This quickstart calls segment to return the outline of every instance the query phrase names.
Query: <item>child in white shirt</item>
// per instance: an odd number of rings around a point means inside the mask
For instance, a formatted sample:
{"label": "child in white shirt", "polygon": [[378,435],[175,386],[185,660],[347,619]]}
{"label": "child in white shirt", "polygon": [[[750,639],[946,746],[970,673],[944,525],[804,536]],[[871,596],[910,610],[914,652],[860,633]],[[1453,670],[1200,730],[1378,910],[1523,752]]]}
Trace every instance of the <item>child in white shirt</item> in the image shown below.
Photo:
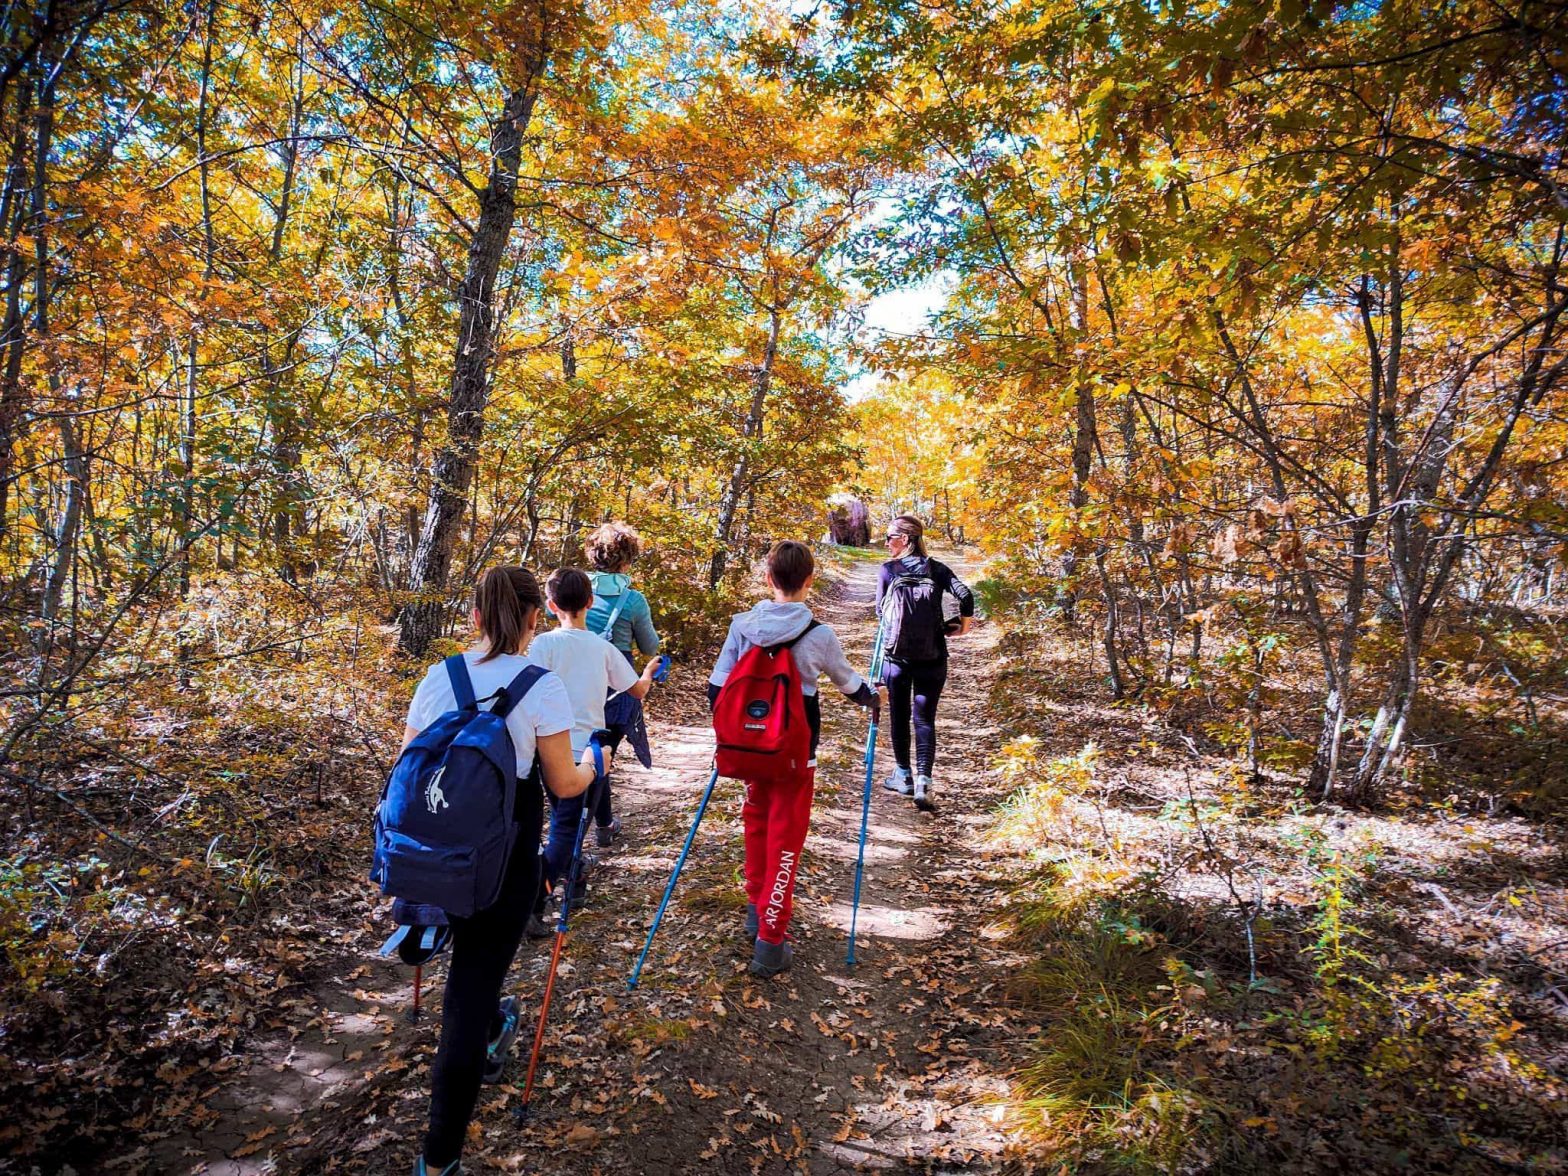
{"label": "child in white shirt", "polygon": [[[559,568],[550,576],[545,585],[546,607],[558,620],[561,627],[535,637],[528,648],[529,660],[554,672],[565,686],[573,717],[571,744],[575,755],[587,748],[592,732],[603,728],[606,700],[611,691],[623,691],[635,698],[643,698],[651,687],[661,659],[652,657],[639,677],[612,642],[586,628],[586,614],[593,601],[593,587],[587,575],[577,568]],[[544,873],[552,891],[568,870],[586,795],[560,799],[547,791],[552,811],[549,832],[544,851]],[[542,921],[529,927],[530,934],[549,933]],[[574,891],[574,905],[580,896]]]}

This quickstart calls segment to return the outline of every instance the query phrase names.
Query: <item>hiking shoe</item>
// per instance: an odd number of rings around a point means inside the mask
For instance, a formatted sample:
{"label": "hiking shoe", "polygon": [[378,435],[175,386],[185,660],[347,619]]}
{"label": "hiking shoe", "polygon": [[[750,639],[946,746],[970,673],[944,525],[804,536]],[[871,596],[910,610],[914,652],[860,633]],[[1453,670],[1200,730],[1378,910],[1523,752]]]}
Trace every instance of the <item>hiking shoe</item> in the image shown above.
{"label": "hiking shoe", "polygon": [[759,929],[759,918],[756,904],[748,902],[746,906],[745,925],[745,935],[748,940],[756,940]]}
{"label": "hiking shoe", "polygon": [[913,796],[916,807],[922,811],[934,811],[933,797],[934,788],[930,775],[920,775],[915,778],[913,790]]}
{"label": "hiking shoe", "polygon": [[579,860],[576,874],[572,881],[570,891],[571,908],[575,909],[583,903],[588,894],[587,879],[589,874],[598,864],[598,857],[588,854],[582,854]]}
{"label": "hiking shoe", "polygon": [[597,846],[602,849],[611,848],[621,836],[621,823],[618,818],[613,818],[609,825],[599,825],[596,829]]}
{"label": "hiking shoe", "polygon": [[498,1010],[501,1018],[501,1031],[496,1038],[488,1042],[485,1067],[482,1076],[482,1081],[487,1084],[498,1084],[503,1080],[504,1072],[510,1049],[517,1036],[521,1022],[521,1017],[519,1001],[514,995],[501,999]]}
{"label": "hiking shoe", "polygon": [[555,930],[555,920],[553,913],[555,895],[548,887],[548,882],[542,882],[541,891],[534,909],[525,925],[525,935],[531,939],[542,939],[553,935]]}
{"label": "hiking shoe", "polygon": [[526,938],[538,940],[550,937],[555,931],[554,925],[546,920],[541,913],[534,913],[529,916],[525,929]]}
{"label": "hiking shoe", "polygon": [[445,1167],[438,1170],[428,1166],[424,1158],[420,1156],[416,1161],[414,1168],[414,1176],[461,1176],[462,1170],[460,1160],[455,1160]]}
{"label": "hiking shoe", "polygon": [[914,787],[910,774],[906,769],[899,767],[884,781],[883,787],[887,790],[903,796],[912,795]]}
{"label": "hiking shoe", "polygon": [[770,943],[759,938],[755,942],[753,958],[748,968],[751,975],[761,978],[770,978],[790,968],[792,963],[793,949],[788,940],[777,943]]}

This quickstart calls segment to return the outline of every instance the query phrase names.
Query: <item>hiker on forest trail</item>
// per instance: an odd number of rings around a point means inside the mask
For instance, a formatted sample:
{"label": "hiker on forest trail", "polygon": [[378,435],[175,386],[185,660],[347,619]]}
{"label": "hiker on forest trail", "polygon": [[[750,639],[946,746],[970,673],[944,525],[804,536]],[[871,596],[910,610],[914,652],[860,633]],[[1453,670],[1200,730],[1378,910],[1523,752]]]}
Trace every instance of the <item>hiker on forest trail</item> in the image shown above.
{"label": "hiker on forest trail", "polygon": [[[558,797],[579,797],[592,783],[597,773],[591,751],[575,759],[571,737],[574,721],[565,684],[554,673],[541,673],[505,716],[519,779],[514,811],[519,833],[496,901],[468,917],[451,916],[452,952],[445,988],[440,1042],[431,1070],[432,1089],[428,1130],[414,1176],[449,1176],[460,1171],[459,1157],[482,1081],[498,1082],[521,1017],[516,998],[499,999],[503,984],[523,934],[540,881],[539,857],[535,849],[544,801],[539,779]],[[469,690],[468,701],[483,702],[502,693],[535,663],[523,653],[532,639],[545,598],[534,575],[522,567],[492,568],[478,584],[471,618],[479,639],[456,670],[443,662],[432,666],[417,688],[409,710],[403,744],[404,749],[428,727],[459,708],[459,690]],[[438,808],[443,801],[432,780],[431,808]]]}
{"label": "hiker on forest trail", "polygon": [[[876,606],[884,631],[884,658],[882,680],[889,694],[891,735],[896,765],[884,788],[912,798],[919,809],[931,811],[935,787],[932,780],[937,744],[935,718],[948,670],[947,636],[966,634],[973,625],[974,599],[970,590],[947,565],[929,557],[923,539],[924,525],[914,515],[899,515],[890,526],[886,538],[889,557],[880,570]],[[948,595],[957,601],[959,616],[955,622],[946,619],[943,604]],[[914,732],[914,764],[911,772],[911,724]]]}
{"label": "hiker on forest trail", "polygon": [[[596,528],[585,541],[585,553],[593,569],[589,574],[594,597],[586,619],[587,628],[608,640],[623,656],[628,665],[633,665],[634,649],[646,657],[660,653],[661,642],[653,624],[649,603],[641,592],[631,587],[631,578],[627,570],[642,552],[639,533],[625,523],[610,521]],[[625,738],[644,767],[653,767],[641,697],[625,691],[607,701],[604,725],[611,735],[608,747],[617,751]],[[602,784],[594,815],[598,848],[612,848],[621,832],[620,821],[614,815],[610,782],[607,778]]]}
{"label": "hiker on forest trail", "polygon": [[[573,715],[571,742],[573,753],[579,755],[588,748],[593,732],[605,728],[607,697],[617,693],[640,701],[651,687],[661,659],[651,658],[640,677],[627,657],[587,626],[587,614],[595,597],[589,576],[578,568],[565,567],[552,572],[545,585],[547,609],[559,620],[560,628],[536,636],[527,651],[531,660],[555,672],[565,685]],[[553,893],[562,882],[572,886],[572,906],[577,906],[586,894],[585,877],[598,860],[587,854],[581,856],[576,878],[566,879],[586,798],[581,793],[561,798],[551,792],[548,797],[551,811],[548,837],[543,855],[545,882]],[[553,932],[543,917],[543,896],[541,892],[527,932],[532,937],[546,937]]]}
{"label": "hiker on forest trail", "polygon": [[[766,779],[747,779],[743,809],[747,909],[745,931],[754,944],[750,973],[766,979],[790,967],[793,953],[787,935],[800,859],[809,822],[821,721],[817,682],[823,673],[852,701],[875,712],[880,704],[876,693],[849,664],[835,630],[816,621],[805,601],[814,577],[814,560],[809,546],[792,540],[777,543],[768,555],[766,579],[773,598],[734,618],[709,681],[708,694],[714,713],[722,766],[727,740],[744,741],[746,732],[725,729],[728,699],[723,689],[734,674],[737,689],[746,679],[765,683],[778,680],[770,672],[781,669],[798,685],[799,697],[779,698],[764,695],[746,702],[739,727],[803,710],[810,737],[797,764],[793,759]],[[786,650],[793,664],[772,664]],[[771,664],[756,671],[761,658]]]}

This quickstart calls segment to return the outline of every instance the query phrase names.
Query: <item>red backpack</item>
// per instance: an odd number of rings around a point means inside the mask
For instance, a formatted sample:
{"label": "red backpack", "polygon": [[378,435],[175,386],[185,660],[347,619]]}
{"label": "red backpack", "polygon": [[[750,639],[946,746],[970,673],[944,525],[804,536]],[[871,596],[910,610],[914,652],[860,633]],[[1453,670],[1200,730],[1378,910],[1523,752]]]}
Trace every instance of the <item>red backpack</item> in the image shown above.
{"label": "red backpack", "polygon": [[802,681],[790,649],[820,623],[813,619],[802,633],[790,641],[772,646],[752,646],[742,655],[727,678],[714,705],[713,720],[717,743],[717,770],[720,775],[738,780],[780,782],[797,777],[808,765],[811,754],[811,732],[806,716]]}

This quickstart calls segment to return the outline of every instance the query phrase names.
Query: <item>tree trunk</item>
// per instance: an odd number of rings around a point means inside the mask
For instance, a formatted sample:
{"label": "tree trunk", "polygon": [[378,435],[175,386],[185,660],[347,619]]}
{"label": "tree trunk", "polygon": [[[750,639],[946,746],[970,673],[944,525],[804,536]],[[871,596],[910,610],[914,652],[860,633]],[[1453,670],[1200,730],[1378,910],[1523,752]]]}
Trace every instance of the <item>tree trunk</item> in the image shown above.
{"label": "tree trunk", "polygon": [[[303,430],[292,400],[293,384],[290,373],[300,333],[297,327],[285,333],[277,364],[273,363],[270,341],[262,341],[261,355],[268,391],[268,413],[272,430],[272,462],[278,481],[272,497],[270,526],[279,575],[289,583],[295,582],[298,572],[292,544],[304,531],[299,468],[303,453]],[[283,172],[269,251],[269,263],[275,273],[282,259],[298,163],[298,139],[304,122],[304,43],[298,42],[294,67],[294,83],[285,135]]]}
{"label": "tree trunk", "polygon": [[781,310],[775,305],[769,309],[769,332],[762,361],[755,376],[749,410],[743,426],[741,451],[721,499],[718,520],[715,531],[715,549],[710,564],[707,587],[711,590],[717,586],[725,574],[730,541],[736,516],[746,490],[750,467],[751,445],[762,433],[765,405],[776,360],[782,317]]}
{"label": "tree trunk", "polygon": [[491,128],[492,165],[488,183],[480,198],[480,216],[468,250],[467,268],[459,290],[460,318],[448,412],[448,437],[432,464],[430,498],[410,569],[410,587],[419,597],[402,611],[400,644],[407,654],[421,655],[440,631],[453,548],[477,462],[489,390],[489,367],[494,352],[496,325],[495,282],[515,218],[522,142],[537,96],[534,86],[544,69],[546,52],[542,28],[539,47],[523,84],[508,95],[503,112]]}
{"label": "tree trunk", "polygon": [[88,478],[87,460],[74,419],[68,415],[60,417],[59,428],[63,447],[66,497],[55,539],[55,553],[43,600],[41,617],[45,623],[42,640],[47,644],[51,641],[50,630],[62,604],[65,586],[74,562]]}
{"label": "tree trunk", "polygon": [[0,434],[0,540],[6,536],[9,523],[9,492],[14,475],[13,454],[26,403],[20,372],[26,345],[26,318],[21,296],[28,264],[20,240],[29,219],[41,216],[41,209],[35,209],[30,202],[27,161],[27,125],[33,91],[31,84],[17,88],[16,132],[12,142],[4,192],[0,199],[0,230],[5,231],[8,256],[4,318],[0,326]]}
{"label": "tree trunk", "polygon": [[1318,791],[1327,801],[1337,779],[1342,743],[1350,706],[1355,654],[1368,581],[1368,555],[1374,522],[1381,512],[1382,490],[1379,474],[1389,379],[1398,380],[1398,358],[1402,345],[1402,308],[1392,306],[1388,357],[1378,336],[1372,314],[1370,275],[1363,277],[1357,298],[1368,358],[1369,390],[1363,447],[1364,508],[1351,529],[1351,569],[1347,585],[1336,659],[1326,676],[1323,723],[1308,780],[1308,791]]}
{"label": "tree trunk", "polygon": [[[1096,442],[1096,413],[1092,387],[1084,373],[1075,367],[1072,378],[1077,382],[1071,454],[1073,480],[1068,504],[1074,515],[1075,531],[1071,545],[1062,558],[1062,571],[1065,590],[1062,596],[1064,618],[1070,626],[1076,623],[1076,606],[1079,596],[1075,580],[1085,544],[1079,529],[1082,511],[1088,500],[1087,486]],[[1074,342],[1081,344],[1089,332],[1087,277],[1082,256],[1074,256],[1068,267],[1068,281],[1071,300],[1071,325]]]}
{"label": "tree trunk", "polygon": [[[199,350],[200,326],[193,324],[189,337],[186,381],[181,405],[180,448],[182,478],[181,501],[182,542],[179,569],[179,592],[182,600],[189,595],[191,584],[191,553],[195,528],[194,503],[196,436],[199,402]],[[208,0],[203,19],[203,53],[196,122],[196,139],[204,262],[203,283],[212,277],[215,250],[207,141],[213,48],[213,20],[217,0]]]}

